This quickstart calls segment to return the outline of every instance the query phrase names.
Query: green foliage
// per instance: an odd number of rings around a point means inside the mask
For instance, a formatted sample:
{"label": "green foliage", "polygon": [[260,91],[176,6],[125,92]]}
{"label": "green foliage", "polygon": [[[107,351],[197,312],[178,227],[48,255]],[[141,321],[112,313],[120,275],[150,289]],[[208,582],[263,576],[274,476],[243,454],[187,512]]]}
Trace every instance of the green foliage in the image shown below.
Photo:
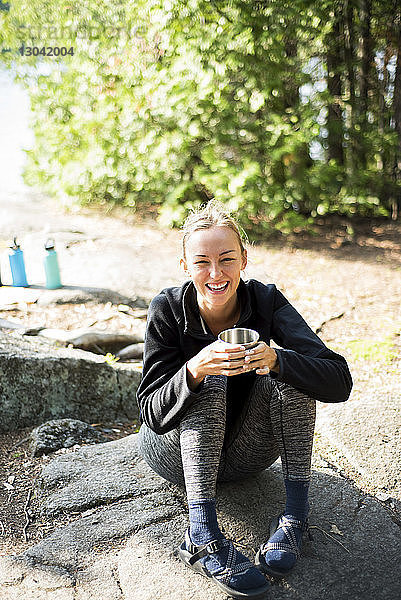
{"label": "green foliage", "polygon": [[360,361],[385,364],[387,365],[396,359],[398,355],[394,346],[394,339],[392,336],[388,336],[384,339],[379,341],[373,340],[353,340],[345,345],[350,350],[352,355],[355,360]]}
{"label": "green foliage", "polygon": [[111,353],[107,353],[104,357],[104,361],[110,366],[114,366],[119,359],[119,357],[117,357]]}
{"label": "green foliage", "polygon": [[[214,195],[236,211],[244,228],[260,233],[278,229],[285,233],[310,226],[316,216],[337,213],[348,215],[388,215],[389,205],[385,203],[394,180],[378,175],[377,158],[385,145],[390,155],[398,140],[389,126],[378,135],[376,126],[366,126],[362,133],[368,156],[367,169],[357,171],[324,159],[325,124],[321,117],[330,99],[322,83],[324,68],[321,58],[331,23],[332,3],[278,0],[267,3],[235,1],[227,2],[160,0],[122,2],[118,0],[84,0],[78,4],[63,0],[22,0],[11,3],[10,10],[0,12],[0,43],[13,49],[1,59],[15,68],[30,90],[35,147],[28,154],[25,181],[61,199],[74,199],[82,203],[98,202],[124,205],[139,211],[156,204],[162,223],[180,225],[188,210]],[[74,46],[74,55],[61,58],[16,57],[20,45]],[[322,147],[321,156],[311,159],[310,150],[315,143]]]}

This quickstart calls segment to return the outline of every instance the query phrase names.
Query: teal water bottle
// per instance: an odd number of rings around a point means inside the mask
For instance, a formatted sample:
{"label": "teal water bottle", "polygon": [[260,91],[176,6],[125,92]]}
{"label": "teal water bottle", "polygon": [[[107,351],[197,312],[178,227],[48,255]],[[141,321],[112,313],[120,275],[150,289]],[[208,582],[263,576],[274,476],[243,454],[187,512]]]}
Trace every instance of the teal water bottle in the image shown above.
{"label": "teal water bottle", "polygon": [[44,266],[46,278],[46,289],[57,289],[62,287],[58,262],[58,258],[55,249],[54,241],[52,239],[48,239],[45,245],[46,255],[44,259]]}
{"label": "teal water bottle", "polygon": [[16,241],[16,237],[14,237],[13,244],[10,248],[9,259],[11,270],[13,284],[12,285],[16,287],[28,287],[25,268],[23,252],[19,246]]}

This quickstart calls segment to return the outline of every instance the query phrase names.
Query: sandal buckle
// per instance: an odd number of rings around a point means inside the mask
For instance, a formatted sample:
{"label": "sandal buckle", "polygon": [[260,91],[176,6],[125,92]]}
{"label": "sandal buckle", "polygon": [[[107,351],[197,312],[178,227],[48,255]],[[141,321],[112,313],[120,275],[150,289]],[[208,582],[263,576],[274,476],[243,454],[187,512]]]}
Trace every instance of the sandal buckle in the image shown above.
{"label": "sandal buckle", "polygon": [[188,546],[187,544],[187,549],[191,554],[195,554],[198,550],[198,547],[194,544],[191,542]]}
{"label": "sandal buckle", "polygon": [[220,548],[221,545],[220,544],[218,540],[214,540],[210,542],[209,542],[205,548],[207,551],[207,552],[211,554],[217,552]]}

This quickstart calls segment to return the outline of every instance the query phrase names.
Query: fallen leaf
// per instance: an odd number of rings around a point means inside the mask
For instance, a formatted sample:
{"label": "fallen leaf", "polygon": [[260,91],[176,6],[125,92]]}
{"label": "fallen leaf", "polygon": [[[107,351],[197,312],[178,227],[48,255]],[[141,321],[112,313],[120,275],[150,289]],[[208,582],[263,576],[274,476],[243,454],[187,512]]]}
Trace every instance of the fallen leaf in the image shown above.
{"label": "fallen leaf", "polygon": [[332,524],[331,527],[330,532],[339,535],[343,536],[344,535],[343,532],[341,532],[335,524]]}
{"label": "fallen leaf", "polygon": [[391,499],[391,495],[387,493],[383,492],[378,492],[376,495],[376,497],[379,501],[384,502],[385,502]]}

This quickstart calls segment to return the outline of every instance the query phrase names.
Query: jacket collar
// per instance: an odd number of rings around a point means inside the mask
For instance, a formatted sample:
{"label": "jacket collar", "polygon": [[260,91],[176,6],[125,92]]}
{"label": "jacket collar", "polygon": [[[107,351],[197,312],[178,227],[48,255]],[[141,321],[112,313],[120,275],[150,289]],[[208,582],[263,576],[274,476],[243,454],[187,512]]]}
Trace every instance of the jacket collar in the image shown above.
{"label": "jacket collar", "polygon": [[[192,281],[188,281],[183,286],[184,290],[182,300],[182,305],[184,317],[184,334],[189,334],[203,339],[212,337],[211,333],[205,333],[202,324],[197,298],[196,289]],[[238,326],[246,322],[250,317],[252,313],[250,293],[246,284],[241,278],[236,292],[240,302],[240,316],[237,324]]]}

